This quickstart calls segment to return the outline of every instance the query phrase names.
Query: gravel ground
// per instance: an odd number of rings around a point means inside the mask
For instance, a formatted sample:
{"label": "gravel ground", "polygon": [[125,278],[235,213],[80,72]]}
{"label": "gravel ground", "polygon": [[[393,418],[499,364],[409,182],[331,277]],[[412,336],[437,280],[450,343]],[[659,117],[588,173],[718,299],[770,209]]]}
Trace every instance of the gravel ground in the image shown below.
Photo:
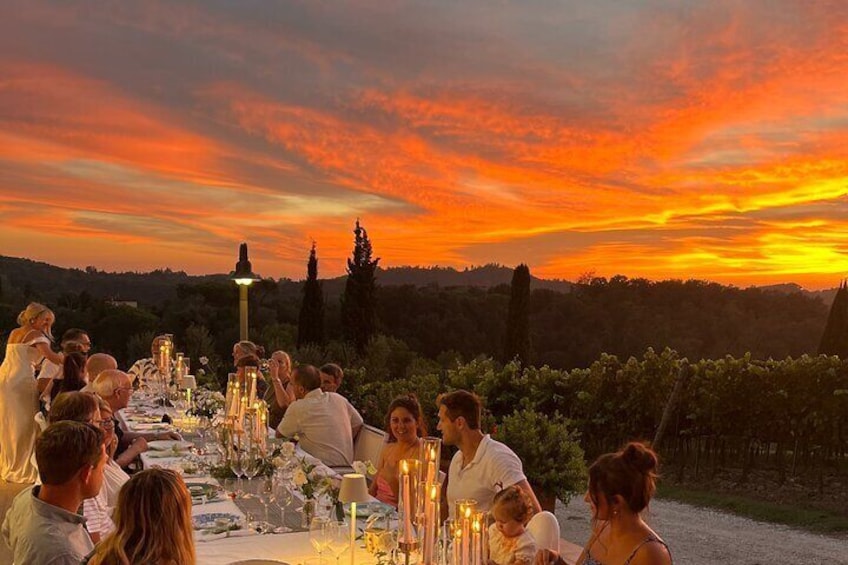
{"label": "gravel ground", "polygon": [[[686,565],[708,565],[722,563],[737,565],[807,564],[848,564],[848,540],[814,534],[782,526],[759,522],[725,513],[670,501],[654,500],[647,520],[670,546],[675,564]],[[556,513],[559,520],[563,538],[582,546],[589,537],[590,520],[587,506],[579,496],[567,506],[558,503]]]}

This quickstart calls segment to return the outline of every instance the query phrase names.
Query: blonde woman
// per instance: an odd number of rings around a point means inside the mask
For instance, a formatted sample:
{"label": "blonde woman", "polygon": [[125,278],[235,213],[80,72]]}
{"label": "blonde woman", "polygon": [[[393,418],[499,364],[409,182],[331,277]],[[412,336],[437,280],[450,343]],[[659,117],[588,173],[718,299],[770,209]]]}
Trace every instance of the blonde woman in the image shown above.
{"label": "blonde woman", "polygon": [[104,539],[84,562],[90,565],[196,565],[196,560],[191,513],[191,499],[185,484],[174,471],[152,468],[135,474],[124,485],[119,494],[114,516],[115,530]]}
{"label": "blonde woman", "polygon": [[19,328],[13,329],[8,338],[5,358],[0,368],[0,479],[8,482],[23,483],[34,483],[39,473],[31,461],[37,430],[34,418],[39,408],[38,393],[35,375],[35,366],[45,358],[58,365],[63,365],[63,355],[52,350],[52,328],[55,318],[53,312],[45,306],[34,302],[18,315]]}

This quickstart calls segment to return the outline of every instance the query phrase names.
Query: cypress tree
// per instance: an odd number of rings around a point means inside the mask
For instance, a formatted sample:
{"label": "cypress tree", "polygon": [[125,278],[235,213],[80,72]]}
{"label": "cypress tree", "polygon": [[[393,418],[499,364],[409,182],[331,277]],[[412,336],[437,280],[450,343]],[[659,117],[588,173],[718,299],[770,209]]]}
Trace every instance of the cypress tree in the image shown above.
{"label": "cypress tree", "polygon": [[511,283],[511,295],[509,304],[503,360],[507,362],[516,357],[525,365],[530,363],[529,305],[531,276],[528,266],[521,263],[514,271]]}
{"label": "cypress tree", "polygon": [[357,219],[354,231],[355,240],[352,258],[348,259],[347,266],[348,277],[346,281],[344,293],[341,298],[341,317],[343,334],[346,340],[353,345],[360,355],[364,354],[366,347],[376,333],[376,311],[375,307],[376,281],[375,272],[380,258],[372,259],[372,246],[366,231]]}
{"label": "cypress tree", "polygon": [[318,279],[318,263],[315,243],[313,242],[307,266],[308,275],[303,288],[303,297],[298,322],[297,348],[299,348],[307,344],[323,345],[324,341],[324,306],[322,286]]}
{"label": "cypress tree", "polygon": [[826,326],[820,342],[818,354],[836,355],[844,359],[848,359],[848,284],[843,280],[834,298],[829,314]]}

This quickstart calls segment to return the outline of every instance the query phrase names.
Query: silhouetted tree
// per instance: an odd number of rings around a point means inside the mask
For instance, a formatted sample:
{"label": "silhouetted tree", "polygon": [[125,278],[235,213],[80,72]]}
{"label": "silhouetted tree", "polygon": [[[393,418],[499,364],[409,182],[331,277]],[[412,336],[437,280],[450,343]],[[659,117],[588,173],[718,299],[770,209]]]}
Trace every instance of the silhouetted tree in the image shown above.
{"label": "silhouetted tree", "polygon": [[341,318],[343,334],[346,340],[354,345],[359,354],[363,354],[368,344],[376,332],[376,320],[375,301],[376,281],[375,272],[380,258],[372,259],[372,247],[366,231],[357,219],[354,231],[355,241],[352,258],[348,259],[347,266],[348,275],[345,286],[344,293],[341,298]]}
{"label": "silhouetted tree", "polygon": [[303,288],[303,297],[299,314],[298,323],[297,348],[299,348],[307,344],[315,344],[322,345],[325,339],[324,332],[324,306],[322,286],[318,279],[318,263],[314,241],[309,256],[307,269],[308,275]]}
{"label": "silhouetted tree", "polygon": [[511,293],[507,318],[506,333],[503,360],[508,361],[516,357],[525,365],[530,363],[530,333],[529,316],[530,286],[531,278],[528,266],[521,263],[514,271],[511,286]]}
{"label": "silhouetted tree", "polygon": [[848,359],[848,284],[843,280],[834,298],[829,314],[826,326],[820,342],[818,354],[836,355],[844,359]]}

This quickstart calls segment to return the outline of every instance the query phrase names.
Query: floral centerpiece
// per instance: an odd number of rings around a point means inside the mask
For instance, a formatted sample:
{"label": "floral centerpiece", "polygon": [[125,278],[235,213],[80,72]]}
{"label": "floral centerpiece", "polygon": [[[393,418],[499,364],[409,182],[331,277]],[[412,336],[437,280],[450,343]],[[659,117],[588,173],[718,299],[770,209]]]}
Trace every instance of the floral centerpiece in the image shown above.
{"label": "floral centerpiece", "polygon": [[197,388],[194,400],[194,405],[191,410],[191,414],[200,417],[214,418],[224,407],[225,403],[225,398],[222,393],[201,388]]}

